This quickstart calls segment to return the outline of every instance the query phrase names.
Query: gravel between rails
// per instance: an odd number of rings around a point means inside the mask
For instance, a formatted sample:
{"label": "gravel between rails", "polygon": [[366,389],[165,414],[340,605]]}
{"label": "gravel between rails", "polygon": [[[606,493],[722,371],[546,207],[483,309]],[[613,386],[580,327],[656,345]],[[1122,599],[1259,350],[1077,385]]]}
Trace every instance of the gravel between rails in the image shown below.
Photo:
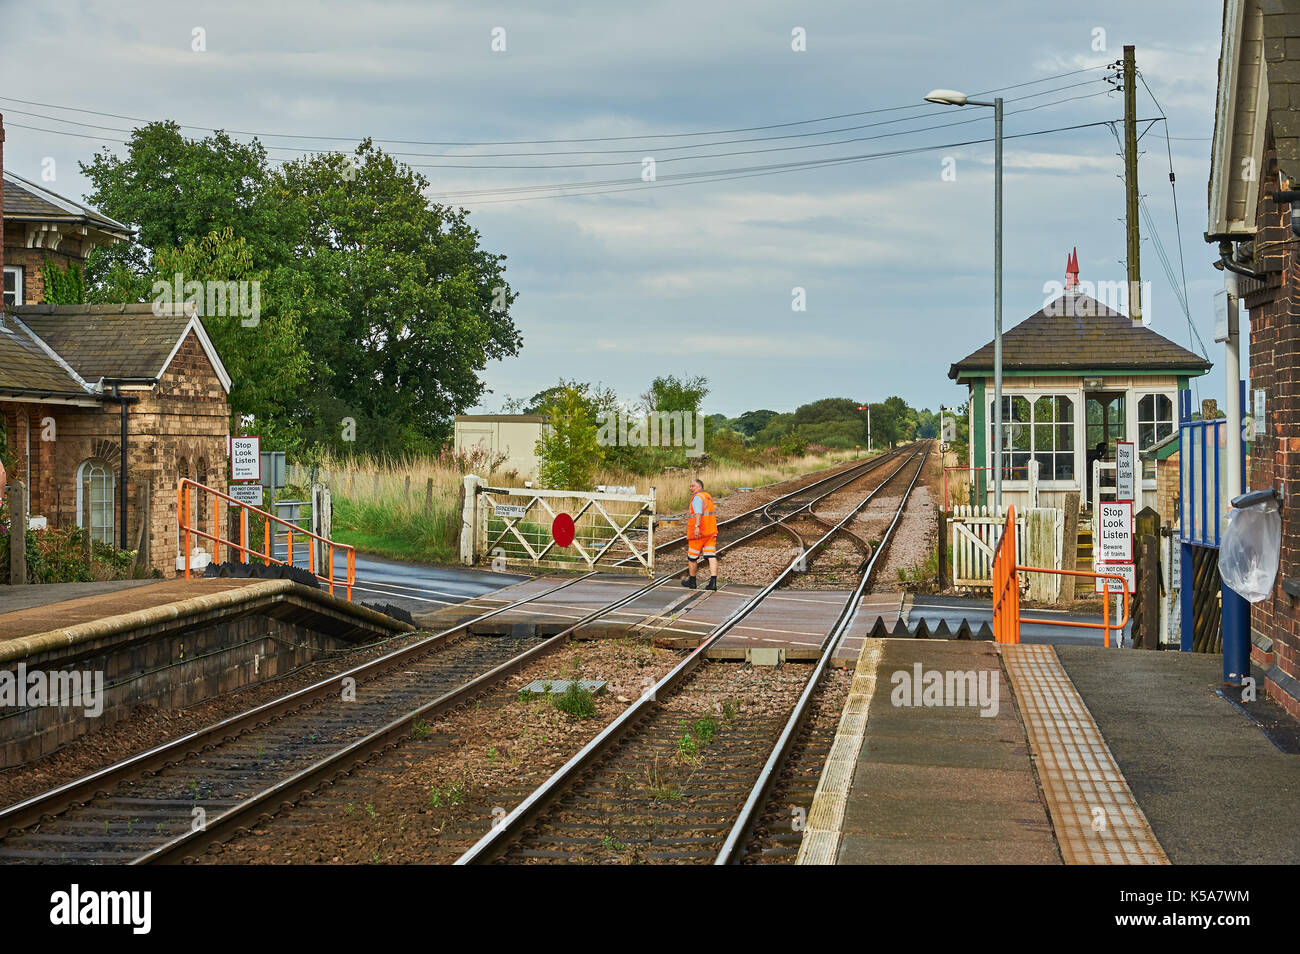
{"label": "gravel between rails", "polygon": [[[209,864],[450,863],[487,831],[495,820],[519,802],[675,664],[681,656],[628,638],[569,644],[510,678],[501,686],[422,729],[393,750],[383,754],[225,844],[212,847],[199,861]],[[547,695],[521,701],[518,689],[535,679],[608,679],[610,689],[596,696],[596,716],[581,720],[558,710]]]}

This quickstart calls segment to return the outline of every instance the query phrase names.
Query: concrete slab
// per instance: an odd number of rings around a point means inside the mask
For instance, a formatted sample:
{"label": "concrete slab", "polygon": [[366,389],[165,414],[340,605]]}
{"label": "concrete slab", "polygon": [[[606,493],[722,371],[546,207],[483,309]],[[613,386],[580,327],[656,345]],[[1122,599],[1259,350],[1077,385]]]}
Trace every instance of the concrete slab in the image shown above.
{"label": "concrete slab", "polygon": [[1214,655],[1057,647],[1056,653],[1107,741],[1119,767],[1166,853],[1174,864],[1300,864],[1300,757],[1279,751],[1253,722],[1216,694],[1222,680],[1222,657]]}
{"label": "concrete slab", "polygon": [[[842,864],[1035,864],[1060,862],[1048,815],[1040,799],[1025,733],[1001,670],[1000,659],[991,644],[967,641],[866,639],[862,658],[873,657],[869,696],[860,707],[865,721],[850,784],[834,828],[835,850],[801,853],[800,863],[818,863],[817,859]],[[962,700],[954,694],[937,705],[913,704],[925,699],[901,690],[915,678],[917,663],[921,672],[972,672],[997,703],[995,716],[982,716],[979,698]],[[819,803],[829,790],[820,785],[809,820],[827,815]],[[854,685],[864,673],[860,662]]]}
{"label": "concrete slab", "polygon": [[[63,584],[29,585],[11,588],[15,590],[40,590],[45,592],[30,595],[41,598],[26,607],[0,614],[0,640],[12,639],[159,606],[213,593],[221,592],[267,581],[256,578],[180,578],[164,581],[143,581],[145,585],[114,586],[90,591],[89,596],[79,587],[95,587],[97,584]],[[30,599],[29,594],[23,593],[22,599]]]}

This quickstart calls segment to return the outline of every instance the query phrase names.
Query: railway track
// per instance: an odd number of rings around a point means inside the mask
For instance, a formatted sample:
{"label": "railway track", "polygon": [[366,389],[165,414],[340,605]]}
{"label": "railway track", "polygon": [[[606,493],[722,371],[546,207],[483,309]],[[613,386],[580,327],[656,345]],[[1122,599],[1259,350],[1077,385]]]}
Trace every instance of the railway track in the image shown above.
{"label": "railway track", "polygon": [[[847,467],[756,507],[718,522],[720,538],[723,534],[736,544],[750,542],[769,533],[783,530],[789,520],[804,515],[819,522],[824,519],[810,513],[811,508],[840,489],[894,460],[907,449],[899,448]],[[686,539],[684,534],[658,543],[655,548],[657,558],[685,547]],[[632,566],[637,562],[635,556],[610,561],[610,565],[621,567]]]}
{"label": "railway track", "polygon": [[[769,671],[708,661],[706,652],[795,573],[799,558],[713,630],[701,645],[626,710],[458,859],[457,864],[623,861],[721,863],[788,856],[791,839],[781,837],[773,818],[792,819],[800,805],[782,805],[797,794],[811,800],[808,783],[825,735],[817,731],[839,707],[821,690],[834,649],[853,623],[857,607],[925,464],[929,445],[914,450],[853,508],[804,551],[808,554],[826,546],[877,495],[899,477],[908,481],[889,526],[863,568],[858,583],[822,644],[818,660],[809,670],[792,664]],[[802,513],[816,501],[794,508]]]}
{"label": "railway track", "polygon": [[[260,815],[277,808],[402,739],[421,720],[455,707],[496,685],[529,662],[563,644],[579,627],[634,601],[677,575],[669,573],[590,613],[555,637],[518,640],[467,636],[471,626],[593,576],[588,573],[533,596],[477,616],[431,638],[148,751],[0,811],[0,862],[170,862],[198,852]],[[799,512],[891,459],[887,455],[847,469],[777,499],[792,513]],[[731,520],[782,520],[767,504]],[[350,679],[357,701],[348,701],[341,690]],[[759,526],[741,540],[772,528]]]}

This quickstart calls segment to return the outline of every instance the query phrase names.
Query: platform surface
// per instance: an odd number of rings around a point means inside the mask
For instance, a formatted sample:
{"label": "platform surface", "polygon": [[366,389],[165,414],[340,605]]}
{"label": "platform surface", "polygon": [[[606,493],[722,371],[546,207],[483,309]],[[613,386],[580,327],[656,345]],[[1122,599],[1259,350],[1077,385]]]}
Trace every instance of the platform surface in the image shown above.
{"label": "platform surface", "polygon": [[120,581],[110,587],[105,584],[33,584],[0,590],[25,591],[12,594],[15,602],[22,600],[27,606],[4,612],[10,601],[10,593],[0,592],[0,640],[12,639],[181,601],[190,598],[228,590],[264,581],[258,578],[194,578],[187,580],[182,578],[160,581]]}
{"label": "platform surface", "polygon": [[[908,863],[1064,863],[1069,864],[1300,863],[1300,756],[1274,744],[1253,719],[1220,696],[1221,656],[1094,647],[868,638],[857,665],[854,682],[810,816],[799,860],[805,864]],[[898,672],[914,672],[918,663],[923,672],[1001,671],[998,715],[984,718],[976,705],[897,705]]]}

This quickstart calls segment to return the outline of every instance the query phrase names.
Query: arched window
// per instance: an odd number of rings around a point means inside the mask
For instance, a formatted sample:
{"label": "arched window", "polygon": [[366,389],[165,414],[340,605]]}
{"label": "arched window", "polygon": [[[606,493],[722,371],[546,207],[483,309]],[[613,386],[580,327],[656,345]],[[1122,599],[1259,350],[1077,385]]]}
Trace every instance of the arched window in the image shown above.
{"label": "arched window", "polygon": [[92,458],[82,463],[77,472],[77,525],[89,529],[92,539],[113,545],[115,514],[115,475],[110,465],[102,459]]}

